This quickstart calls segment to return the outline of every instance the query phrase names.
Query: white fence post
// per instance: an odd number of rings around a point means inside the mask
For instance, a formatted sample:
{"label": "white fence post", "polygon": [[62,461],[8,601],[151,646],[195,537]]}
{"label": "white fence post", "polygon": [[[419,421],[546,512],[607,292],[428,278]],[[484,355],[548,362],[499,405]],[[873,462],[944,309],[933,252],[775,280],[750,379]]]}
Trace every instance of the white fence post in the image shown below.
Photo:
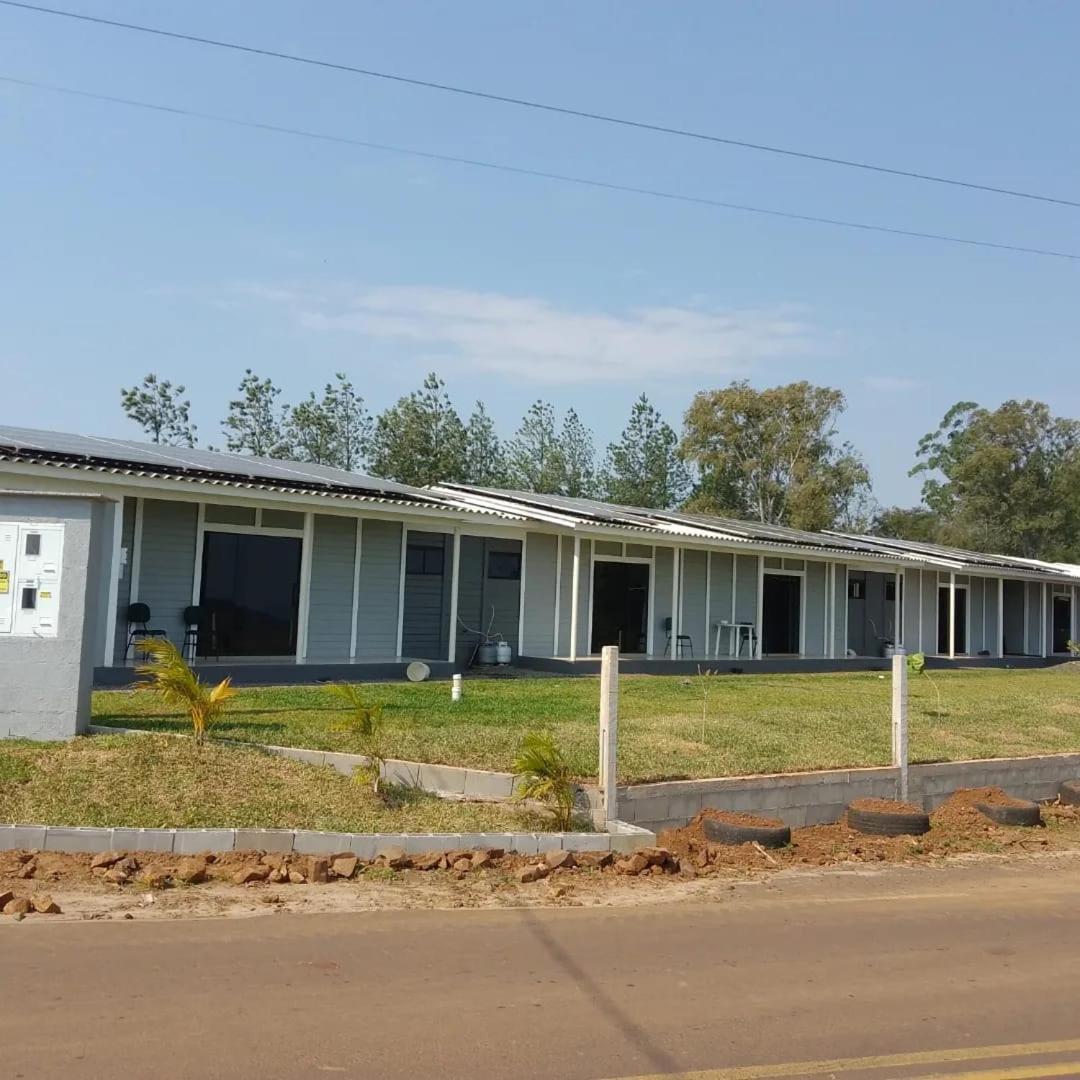
{"label": "white fence post", "polygon": [[618,818],[616,761],[619,681],[619,650],[617,646],[604,646],[602,650],[600,687],[599,754],[599,786],[602,802],[601,809],[604,824]]}
{"label": "white fence post", "polygon": [[899,769],[899,799],[905,802],[908,798],[908,680],[907,657],[904,649],[896,648],[892,658],[892,765]]}

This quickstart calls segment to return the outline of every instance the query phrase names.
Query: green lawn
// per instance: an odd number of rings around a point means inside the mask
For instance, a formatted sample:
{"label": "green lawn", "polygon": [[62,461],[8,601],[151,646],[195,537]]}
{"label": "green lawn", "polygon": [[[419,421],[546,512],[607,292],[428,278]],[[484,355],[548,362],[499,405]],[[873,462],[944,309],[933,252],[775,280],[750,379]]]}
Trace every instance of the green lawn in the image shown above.
{"label": "green lawn", "polygon": [[369,786],[356,783],[328,767],[303,764],[249,748],[208,744],[200,749],[190,741],[160,736],[96,736],[63,743],[39,743],[0,740],[0,821],[14,823],[127,827],[266,827],[365,832],[436,832],[534,830],[551,828],[550,818],[498,804],[448,802],[421,792],[393,789],[386,800],[376,797]]}
{"label": "green lawn", "polygon": [[[623,676],[620,689],[619,771],[622,781],[714,776],[888,763],[890,734],[890,680],[878,673],[864,672],[822,675],[755,675],[703,677]],[[531,678],[488,680],[466,678],[463,702],[451,704],[449,683],[372,684],[364,690],[370,701],[384,703],[395,757],[508,771],[523,733],[531,729],[549,729],[561,743],[580,777],[596,775],[598,679]],[[921,761],[1080,751],[1080,664],[1037,670],[976,670],[943,672],[911,678],[911,759]],[[344,717],[337,699],[324,686],[241,689],[217,735],[241,740],[347,751],[358,749],[340,728]],[[110,691],[93,696],[96,723],[181,732],[186,724],[148,692]],[[703,722],[703,691],[709,693]]]}

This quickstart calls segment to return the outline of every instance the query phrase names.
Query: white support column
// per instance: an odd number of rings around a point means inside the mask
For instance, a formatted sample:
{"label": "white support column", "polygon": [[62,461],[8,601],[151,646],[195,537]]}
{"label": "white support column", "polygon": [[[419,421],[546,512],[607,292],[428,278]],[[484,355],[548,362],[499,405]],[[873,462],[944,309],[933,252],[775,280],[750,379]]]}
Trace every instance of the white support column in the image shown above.
{"label": "white support column", "polygon": [[1071,640],[1076,641],[1078,636],[1077,625],[1077,588],[1075,585],[1070,587],[1070,636]]}
{"label": "white support column", "polygon": [[997,618],[996,635],[997,639],[994,653],[1000,660],[1004,655],[1004,578],[998,578],[997,601]]}
{"label": "white support column", "polygon": [[196,606],[200,605],[202,592],[203,556],[205,541],[205,517],[206,503],[200,502],[197,509],[197,517],[196,538],[192,584],[192,590],[191,605]]}
{"label": "white support column", "polygon": [[845,564],[844,584],[842,596],[843,610],[843,641],[841,655],[846,659],[848,655],[849,627],[849,597],[848,599],[850,570],[847,564]]}
{"label": "white support column", "polygon": [[1043,582],[1040,587],[1040,649],[1042,658],[1046,658],[1048,654],[1048,637],[1047,633],[1048,605],[1049,583]]}
{"label": "white support column", "polygon": [[521,552],[519,590],[519,608],[518,631],[517,656],[521,656],[524,650],[524,637],[526,621],[526,589],[527,557],[527,533],[521,538]]}
{"label": "white support column", "polygon": [[670,658],[676,660],[678,653],[678,635],[680,631],[680,610],[681,606],[680,593],[681,551],[677,546],[672,548],[672,574],[671,621]]}
{"label": "white support column", "polygon": [[894,577],[894,586],[895,596],[894,613],[896,625],[894,629],[894,646],[903,646],[905,642],[903,600],[903,576],[900,570],[896,570]]}
{"label": "white support column", "polygon": [[764,582],[764,555],[759,555],[757,571],[757,590],[755,623],[757,635],[757,643],[755,653],[755,658],[760,660],[763,655],[763,604]]}
{"label": "white support column", "polygon": [[829,659],[835,659],[836,613],[836,562],[827,564],[829,571],[827,581],[829,595],[828,645],[826,654]]}
{"label": "white support column", "polygon": [[649,658],[655,654],[655,628],[656,624],[655,613],[656,555],[656,547],[652,546],[649,567],[649,579],[647,607],[646,650],[646,654]]}
{"label": "white support column", "polygon": [[139,600],[141,569],[144,516],[144,500],[141,496],[135,499],[135,511],[133,533],[132,553],[130,562],[129,595],[129,602],[133,603]]}
{"label": "white support column", "polygon": [[[829,580],[829,573],[830,563],[823,564],[823,593],[824,597],[823,612],[823,623],[822,627],[823,633],[822,650],[821,654],[823,658],[827,658],[829,654],[829,613],[830,603]],[[807,566],[812,565],[807,562]]]}
{"label": "white support column", "polygon": [[730,622],[735,624],[737,609],[737,567],[738,553],[733,551],[732,554],[731,591],[730,616]]}
{"label": "white support column", "polygon": [[1027,580],[1021,582],[1023,589],[1023,651],[1025,656],[1031,654],[1030,641],[1030,584]]}
{"label": "white support column", "polygon": [[350,643],[349,656],[351,661],[357,656],[360,577],[362,550],[363,519],[357,516],[354,546],[354,563],[353,572]]}
{"label": "white support column", "polygon": [[[450,620],[448,640],[448,661],[453,664],[456,660],[457,640],[457,630],[459,603],[459,587],[461,538],[460,529],[455,527],[453,532],[452,545],[451,575],[450,592]],[[524,568],[522,568],[522,581],[524,578]]]}
{"label": "white support column", "polygon": [[920,653],[924,652],[923,632],[923,614],[924,572],[921,566],[918,571],[918,591],[917,614],[918,618],[917,637],[917,648]]}
{"label": "white support column", "polygon": [[406,566],[408,527],[403,522],[401,532],[400,558],[399,567],[398,616],[396,638],[396,656],[400,659],[403,653],[404,607],[406,576]]}
{"label": "white support column", "polygon": [[704,654],[707,659],[710,651],[711,609],[712,567],[712,550],[706,550],[706,577],[705,596]]}
{"label": "white support column", "polygon": [[112,515],[112,526],[108,589],[106,597],[106,622],[105,627],[103,665],[108,667],[115,665],[115,656],[118,610],[118,595],[120,578],[124,503],[122,497],[113,502]]}
{"label": "white support column", "polygon": [[599,732],[600,750],[598,778],[602,804],[602,815],[604,824],[617,818],[617,777],[616,766],[619,678],[619,649],[615,646],[603,646],[601,656],[600,704]]}
{"label": "white support column", "polygon": [[557,543],[554,603],[554,619],[552,653],[556,658],[559,654],[560,638],[562,571],[562,559],[563,537],[559,534],[556,538]]}
{"label": "white support column", "polygon": [[948,655],[950,659],[955,658],[955,612],[956,585],[955,580],[956,576],[955,571],[951,571],[949,579],[948,602]]}
{"label": "white support column", "polygon": [[304,518],[300,572],[296,658],[298,662],[303,662],[308,654],[308,646],[310,611],[310,599],[314,530],[314,512],[305,512]]}
{"label": "white support column", "polygon": [[578,653],[578,636],[579,614],[581,543],[580,536],[574,535],[571,592],[570,640],[569,657],[571,661],[576,661]]}

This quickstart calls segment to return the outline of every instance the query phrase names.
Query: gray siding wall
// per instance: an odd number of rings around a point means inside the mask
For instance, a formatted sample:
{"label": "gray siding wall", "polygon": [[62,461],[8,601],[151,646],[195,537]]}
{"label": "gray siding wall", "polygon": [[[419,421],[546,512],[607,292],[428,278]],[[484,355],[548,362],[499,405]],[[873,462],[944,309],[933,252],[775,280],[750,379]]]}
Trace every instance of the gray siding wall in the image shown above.
{"label": "gray siding wall", "polygon": [[[716,638],[716,625],[731,620],[731,606],[732,586],[731,575],[735,554],[724,552],[712,552],[710,635],[708,645],[711,656]],[[720,655],[725,656],[730,648],[728,631],[723,630],[720,637]]]}
{"label": "gray siding wall", "polygon": [[919,586],[918,571],[906,570],[903,575],[902,592],[903,636],[903,644],[907,652],[914,652],[918,650],[919,614]]}
{"label": "gray siding wall", "polygon": [[[487,576],[488,554],[494,552],[521,553],[521,542],[511,539],[462,536],[459,574],[458,611],[459,615],[456,658],[461,663],[468,663],[483,633],[504,638],[511,646],[513,653],[517,656],[521,581],[512,579],[492,578]],[[551,652],[551,620],[549,615],[547,626],[549,635],[546,656]],[[532,537],[527,559],[533,558]],[[450,574],[450,551],[448,547],[447,573]],[[551,595],[547,602],[554,603]]]}
{"label": "gray siding wall", "polygon": [[358,612],[357,657],[361,659],[385,659],[395,656],[397,649],[397,633],[401,537],[402,524],[374,519],[364,519],[362,530],[362,547]]}
{"label": "gray siding wall", "polygon": [[179,646],[183,641],[186,626],[182,617],[183,609],[192,603],[197,523],[197,506],[193,503],[146,499],[143,505],[143,515],[140,574],[137,597],[131,598],[147,604],[151,611],[151,629],[164,630],[171,641]]}
{"label": "gray siding wall", "polygon": [[1028,622],[1029,630],[1027,651],[1031,655],[1039,655],[1041,650],[1040,623],[1040,608],[1042,585],[1036,582],[1025,582],[1028,598]]}
{"label": "gray siding wall", "polygon": [[736,597],[736,621],[757,624],[758,620],[757,609],[758,557],[754,555],[737,555]]}
{"label": "gray siding wall", "polygon": [[310,602],[308,620],[308,657],[318,659],[343,659],[349,656],[351,632],[351,618],[357,519],[342,516],[314,515]]}
{"label": "gray siding wall", "polygon": [[554,643],[554,606],[558,544],[560,538],[547,534],[529,533],[526,540],[525,575],[524,591],[526,612],[522,650],[526,655],[551,656]]}
{"label": "gray siding wall", "polygon": [[589,614],[591,610],[591,575],[590,571],[592,555],[592,543],[586,539],[581,541],[581,564],[579,590],[578,629],[578,656],[586,656],[590,654],[589,626],[590,622]]}
{"label": "gray siding wall", "polygon": [[114,659],[117,664],[122,662],[126,647],[128,630],[127,607],[130,601],[131,566],[133,551],[134,523],[136,502],[135,498],[124,498],[123,503],[123,516],[121,532],[121,546],[122,550],[116,613],[116,630],[114,642]]}
{"label": "gray siding wall", "polygon": [[1024,583],[1013,580],[1006,580],[1004,584],[1004,635],[1005,651],[1007,655],[1024,655]]}
{"label": "gray siding wall", "polygon": [[451,579],[452,537],[446,534],[425,533],[410,533],[408,543],[422,542],[431,546],[441,546],[444,552],[443,574],[406,574],[404,600],[403,641],[402,650],[404,656],[428,659],[446,659],[449,646],[449,590]]}
{"label": "gray siding wall", "polygon": [[655,655],[664,655],[667,633],[664,627],[664,620],[672,616],[672,577],[673,555],[671,548],[657,547],[655,551],[654,564],[654,582],[653,587],[654,609],[650,616],[653,628],[653,651]]}
{"label": "gray siding wall", "polygon": [[699,658],[708,655],[708,648],[705,622],[706,618],[705,604],[706,598],[706,565],[707,553],[699,550],[683,549],[682,556],[682,619],[679,632],[690,637],[694,656]]}
{"label": "gray siding wall", "polygon": [[833,614],[830,620],[833,628],[833,655],[838,658],[846,657],[846,587],[847,571],[846,564],[838,563],[835,569],[835,578],[833,590]]}
{"label": "gray siding wall", "polygon": [[[568,657],[570,650],[570,636],[572,601],[573,537],[562,537],[562,584],[560,606],[560,638],[559,655]],[[578,656],[589,656],[589,632],[591,543],[583,538],[580,545]]]}
{"label": "gray siding wall", "polygon": [[923,584],[922,588],[923,604],[922,627],[922,651],[927,654],[933,654],[937,652],[937,620],[938,584],[936,571],[923,571]]}
{"label": "gray siding wall", "polygon": [[826,580],[826,564],[806,561],[805,600],[806,606],[805,619],[804,656],[825,656],[827,642],[826,619],[827,610],[826,605],[827,585]]}

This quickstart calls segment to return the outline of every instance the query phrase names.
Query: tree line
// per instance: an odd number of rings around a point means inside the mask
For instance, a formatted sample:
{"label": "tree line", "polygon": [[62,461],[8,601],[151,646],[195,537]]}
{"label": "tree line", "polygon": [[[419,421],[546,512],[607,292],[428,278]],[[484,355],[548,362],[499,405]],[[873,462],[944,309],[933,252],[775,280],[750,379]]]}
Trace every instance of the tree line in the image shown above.
{"label": "tree line", "polygon": [[[572,407],[560,416],[546,400],[531,404],[512,435],[503,439],[481,400],[466,417],[457,411],[439,375],[430,373],[420,387],[375,415],[344,373],[295,404],[282,401],[280,388],[248,369],[220,424],[226,451],[310,462],[421,486],[445,481],[602,500],[645,508],[681,509],[812,530],[834,528],[1034,558],[1080,562],[1080,422],[1055,416],[1042,401],[1008,401],[994,410],[963,401],[949,409],[938,428],[919,441],[910,475],[923,477],[922,502],[916,507],[880,507],[873,498],[869,473],[857,449],[839,437],[837,423],[847,404],[841,391],[804,382],[757,390],[744,380],[694,394],[678,433],[643,394],[634,403],[621,435],[598,454],[593,434]],[[139,385],[121,390],[123,411],[156,443],[194,447],[198,441],[184,387],[149,373]]]}

